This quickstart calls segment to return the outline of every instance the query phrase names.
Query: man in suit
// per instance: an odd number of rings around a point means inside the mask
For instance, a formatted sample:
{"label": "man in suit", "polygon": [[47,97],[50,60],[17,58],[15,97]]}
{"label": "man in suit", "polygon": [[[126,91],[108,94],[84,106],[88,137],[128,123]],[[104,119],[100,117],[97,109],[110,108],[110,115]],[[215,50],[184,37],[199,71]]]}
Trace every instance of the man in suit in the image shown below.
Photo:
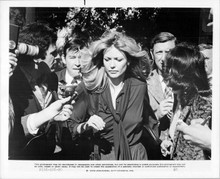
{"label": "man in suit", "polygon": [[64,63],[67,67],[60,71],[56,72],[58,79],[59,84],[58,91],[58,97],[63,99],[65,92],[65,88],[71,86],[76,86],[76,91],[78,92],[78,96],[74,105],[73,106],[74,110],[69,120],[63,122],[62,127],[62,140],[61,138],[62,144],[62,151],[59,156],[63,159],[89,159],[88,157],[90,153],[89,148],[89,142],[87,139],[86,135],[80,137],[74,133],[74,125],[79,122],[83,119],[87,118],[87,111],[88,100],[87,91],[85,88],[84,83],[81,82],[81,51],[87,44],[86,34],[77,31],[70,40],[67,40],[63,48],[63,52],[62,57]]}
{"label": "man in suit", "polygon": [[166,138],[166,132],[169,127],[172,116],[173,99],[173,95],[170,89],[169,90],[163,80],[162,74],[162,70],[163,62],[166,57],[167,53],[173,48],[175,47],[176,41],[176,37],[172,34],[168,32],[162,32],[158,34],[151,40],[151,47],[150,52],[154,65],[153,69],[149,76],[149,79],[147,80],[148,88],[149,101],[156,118],[151,118],[150,120],[151,126],[156,136],[161,138],[159,139],[164,140],[165,136]]}

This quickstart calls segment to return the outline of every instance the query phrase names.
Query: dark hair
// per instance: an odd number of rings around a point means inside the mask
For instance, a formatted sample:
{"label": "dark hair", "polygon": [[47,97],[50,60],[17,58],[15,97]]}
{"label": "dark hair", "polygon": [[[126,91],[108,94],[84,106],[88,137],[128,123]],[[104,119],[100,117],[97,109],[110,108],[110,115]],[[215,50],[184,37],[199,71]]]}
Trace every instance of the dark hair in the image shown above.
{"label": "dark hair", "polygon": [[71,50],[76,51],[78,51],[86,46],[87,46],[87,44],[88,40],[87,40],[83,37],[75,35],[75,36],[65,43],[64,47],[63,48],[63,53],[65,58],[67,53],[67,52]]}
{"label": "dark hair", "polygon": [[153,49],[154,45],[158,43],[163,43],[165,42],[174,40],[176,44],[177,40],[176,37],[172,34],[168,32],[160,32],[159,34],[155,35],[152,39],[150,44],[150,48]]}
{"label": "dark hair", "polygon": [[181,106],[184,106],[190,104],[196,96],[198,94],[202,94],[200,95],[205,96],[209,94],[210,90],[206,72],[205,70],[204,59],[203,55],[199,52],[199,50],[198,46],[184,42],[179,44],[173,49],[169,52],[164,63],[163,72],[164,79],[168,84],[168,86],[172,87],[174,91],[180,91],[180,102]]}
{"label": "dark hair", "polygon": [[47,50],[48,50],[50,44],[54,44],[55,45],[57,37],[57,36],[50,27],[45,24],[35,22],[27,25],[23,28],[19,35],[19,42],[21,43],[25,43],[30,45],[37,46],[40,48],[40,52],[41,52],[38,56],[38,58],[45,59],[45,55]]}

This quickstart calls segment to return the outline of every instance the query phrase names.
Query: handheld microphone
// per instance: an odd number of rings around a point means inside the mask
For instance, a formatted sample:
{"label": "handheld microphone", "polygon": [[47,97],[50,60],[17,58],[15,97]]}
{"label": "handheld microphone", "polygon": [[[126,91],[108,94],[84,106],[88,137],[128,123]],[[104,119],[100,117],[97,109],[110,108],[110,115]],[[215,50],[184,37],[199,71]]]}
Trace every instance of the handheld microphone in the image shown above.
{"label": "handheld microphone", "polygon": [[76,101],[81,93],[82,93],[83,89],[80,85],[80,84],[78,85],[74,85],[66,86],[65,89],[63,96],[66,97],[71,96],[71,98],[68,103],[71,104],[71,103],[74,99]]}

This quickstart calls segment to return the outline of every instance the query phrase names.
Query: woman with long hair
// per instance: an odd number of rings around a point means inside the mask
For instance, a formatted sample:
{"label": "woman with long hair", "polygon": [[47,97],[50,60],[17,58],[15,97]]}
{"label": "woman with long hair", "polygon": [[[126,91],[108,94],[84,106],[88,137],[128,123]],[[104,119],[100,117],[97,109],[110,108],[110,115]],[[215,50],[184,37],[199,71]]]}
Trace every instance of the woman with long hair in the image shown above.
{"label": "woman with long hair", "polygon": [[202,118],[205,122],[202,124],[211,127],[212,105],[211,96],[211,92],[205,69],[205,64],[204,57],[199,51],[198,47],[191,44],[185,43],[181,43],[171,50],[167,56],[164,66],[164,78],[168,85],[170,86],[177,97],[177,103],[173,119],[171,123],[169,131],[169,135],[173,143],[171,157],[176,160],[199,160],[206,159],[208,155],[207,151],[204,152],[200,147],[193,145],[188,141],[184,139],[184,134],[176,129],[176,125],[177,126],[184,122],[189,125],[193,119],[201,122]]}
{"label": "woman with long hair", "polygon": [[81,70],[85,86],[89,93],[90,103],[89,114],[91,115],[87,121],[80,121],[75,127],[76,134],[80,134],[88,130],[92,130],[95,137],[95,141],[101,160],[142,160],[147,159],[147,154],[145,149],[140,140],[142,135],[143,125],[143,104],[146,93],[147,95],[146,78],[149,73],[149,60],[146,51],[142,50],[133,38],[129,37],[123,32],[119,32],[115,30],[112,30],[107,32],[98,40],[91,44],[89,50],[82,55],[82,70]]}

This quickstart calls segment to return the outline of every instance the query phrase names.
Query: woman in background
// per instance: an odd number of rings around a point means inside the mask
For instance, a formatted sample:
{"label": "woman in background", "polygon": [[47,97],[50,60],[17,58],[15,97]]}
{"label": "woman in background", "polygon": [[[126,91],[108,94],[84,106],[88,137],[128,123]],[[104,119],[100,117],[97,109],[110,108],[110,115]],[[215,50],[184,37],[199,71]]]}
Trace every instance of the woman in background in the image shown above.
{"label": "woman in background", "polygon": [[[173,143],[171,154],[171,158],[175,160],[202,160],[206,159],[210,157],[210,150],[203,150],[198,146],[196,146],[184,139],[183,133],[177,130],[176,127],[185,123],[190,126],[192,119],[193,121],[197,120],[202,125],[206,125],[211,128],[212,105],[211,96],[211,91],[209,85],[205,68],[205,64],[204,57],[199,51],[198,47],[196,46],[185,43],[181,43],[171,50],[167,57],[164,68],[164,77],[169,86],[172,87],[174,93],[176,93],[177,97],[178,104],[176,106],[174,116],[169,129],[169,134],[170,138]],[[164,147],[164,140],[161,145]]]}

